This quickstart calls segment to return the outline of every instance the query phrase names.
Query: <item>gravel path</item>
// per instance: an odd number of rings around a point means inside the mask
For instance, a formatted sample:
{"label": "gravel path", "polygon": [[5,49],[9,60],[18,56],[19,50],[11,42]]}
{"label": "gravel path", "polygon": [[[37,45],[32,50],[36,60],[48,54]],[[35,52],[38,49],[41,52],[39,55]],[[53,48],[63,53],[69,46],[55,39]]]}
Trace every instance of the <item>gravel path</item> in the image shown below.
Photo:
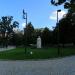
{"label": "gravel path", "polygon": [[60,59],[47,60],[33,61],[6,61],[0,60],[0,75],[75,75],[75,56],[70,56],[72,57],[58,58]]}
{"label": "gravel path", "polygon": [[0,48],[0,52],[3,51],[14,49],[17,48],[13,46],[9,46],[6,48]]}

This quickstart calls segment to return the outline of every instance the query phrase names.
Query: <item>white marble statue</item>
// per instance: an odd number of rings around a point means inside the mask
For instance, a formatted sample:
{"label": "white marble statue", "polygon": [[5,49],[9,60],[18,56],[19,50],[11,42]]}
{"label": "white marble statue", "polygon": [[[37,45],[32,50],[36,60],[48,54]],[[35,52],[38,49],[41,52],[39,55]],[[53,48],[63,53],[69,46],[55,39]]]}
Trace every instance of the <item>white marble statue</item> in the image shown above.
{"label": "white marble statue", "polygon": [[41,48],[41,38],[42,37],[38,36],[37,41],[37,48]]}

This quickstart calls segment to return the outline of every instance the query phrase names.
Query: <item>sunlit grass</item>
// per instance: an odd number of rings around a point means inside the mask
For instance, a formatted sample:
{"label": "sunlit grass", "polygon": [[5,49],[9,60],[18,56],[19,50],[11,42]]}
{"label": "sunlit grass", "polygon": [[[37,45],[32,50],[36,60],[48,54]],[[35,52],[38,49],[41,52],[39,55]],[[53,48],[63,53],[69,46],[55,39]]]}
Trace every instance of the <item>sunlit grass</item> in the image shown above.
{"label": "sunlit grass", "polygon": [[[39,49],[33,48],[35,49],[31,48],[27,48],[26,50],[28,51],[25,53],[25,48],[17,48],[15,49],[14,49],[7,51],[0,52],[0,59],[7,59],[16,60],[20,60],[33,59],[46,59],[51,58],[62,57],[66,56],[73,55],[75,54],[75,48],[60,48],[60,52],[58,56],[58,48],[43,48]],[[29,53],[32,52],[32,54]]]}

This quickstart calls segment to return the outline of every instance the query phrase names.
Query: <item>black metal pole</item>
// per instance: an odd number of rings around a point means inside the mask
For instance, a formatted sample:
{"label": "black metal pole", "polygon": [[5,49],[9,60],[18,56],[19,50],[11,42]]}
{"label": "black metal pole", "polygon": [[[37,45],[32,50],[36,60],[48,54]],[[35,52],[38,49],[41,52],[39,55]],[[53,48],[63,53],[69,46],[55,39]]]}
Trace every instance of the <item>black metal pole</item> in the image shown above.
{"label": "black metal pole", "polygon": [[[26,28],[24,28],[24,36],[26,37],[25,40],[24,47],[25,45],[25,55],[27,52],[27,43],[26,45],[27,41],[27,35]],[[26,27],[27,25],[27,14],[28,13],[24,12],[24,8],[23,10],[23,19],[26,19],[25,23],[26,21]],[[26,35],[25,33],[26,31]]]}
{"label": "black metal pole", "polygon": [[[26,32],[26,36],[25,34],[26,38],[25,38],[26,40],[25,43],[26,41],[25,46],[26,46],[25,49],[25,55],[27,52],[27,30]],[[26,27],[27,25],[27,12],[26,15],[26,19],[25,17],[26,21]]]}
{"label": "black metal pole", "polygon": [[62,11],[61,10],[57,10],[57,23],[58,29],[56,30],[58,30],[57,34],[57,38],[58,48],[58,57],[60,53],[59,42],[60,38],[59,37],[59,30],[58,19],[58,12]]}

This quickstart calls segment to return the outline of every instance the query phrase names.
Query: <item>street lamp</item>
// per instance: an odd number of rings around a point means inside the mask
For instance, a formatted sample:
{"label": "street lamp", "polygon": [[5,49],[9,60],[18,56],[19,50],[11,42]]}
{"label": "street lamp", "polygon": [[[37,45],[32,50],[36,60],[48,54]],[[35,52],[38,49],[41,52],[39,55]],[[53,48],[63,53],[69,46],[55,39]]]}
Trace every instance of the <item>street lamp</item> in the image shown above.
{"label": "street lamp", "polygon": [[57,38],[58,44],[58,56],[60,52],[59,47],[59,38],[60,40],[59,35],[59,30],[58,19],[58,13],[62,11],[61,10],[57,10],[57,20],[58,30],[57,28],[58,32]]}
{"label": "street lamp", "polygon": [[[27,27],[27,12],[24,11],[24,8],[23,11],[23,19],[25,19],[26,20],[25,23],[26,21],[26,25]],[[25,31],[26,29],[24,27],[24,36],[27,36],[27,33],[25,35]],[[27,51],[26,47],[26,43],[25,44],[25,55]],[[26,40],[27,37],[24,39]],[[28,41],[24,41],[26,42]]]}
{"label": "street lamp", "polygon": [[57,25],[58,23],[58,12],[61,12],[61,10],[57,10]]}

